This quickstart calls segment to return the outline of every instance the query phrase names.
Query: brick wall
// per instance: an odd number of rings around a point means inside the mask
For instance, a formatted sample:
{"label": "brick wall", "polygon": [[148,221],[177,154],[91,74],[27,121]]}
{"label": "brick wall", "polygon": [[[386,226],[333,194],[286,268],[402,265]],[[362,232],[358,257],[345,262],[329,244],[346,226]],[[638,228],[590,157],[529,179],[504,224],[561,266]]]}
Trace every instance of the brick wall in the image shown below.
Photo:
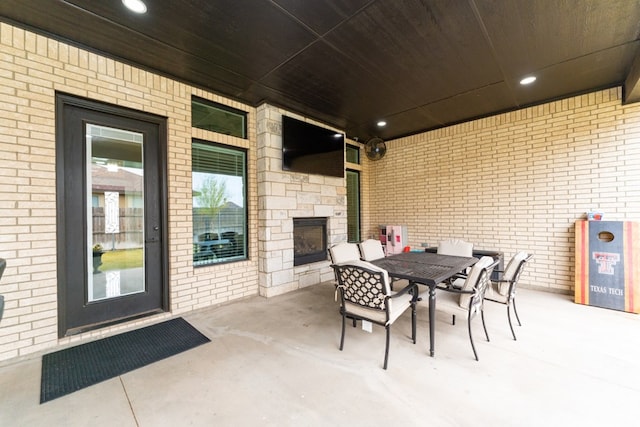
{"label": "brick wall", "polygon": [[473,242],[477,248],[502,250],[509,259],[517,250],[527,250],[536,254],[522,278],[523,284],[561,292],[572,292],[574,276],[574,223],[590,209],[603,209],[607,220],[640,220],[640,104],[621,105],[621,88],[613,88],[387,142],[387,154],[381,161],[365,163],[367,187],[365,235],[376,234],[377,224],[407,224],[412,247],[424,242],[434,245],[441,239],[455,237]]}
{"label": "brick wall", "polygon": [[[0,361],[114,332],[119,329],[168,317],[169,313],[138,321],[61,339],[57,335],[55,124],[54,94],[58,91],[168,117],[169,268],[170,310],[173,315],[258,294],[257,230],[256,109],[202,90],[4,23],[0,24],[0,255],[9,261],[0,285],[0,293],[5,296],[5,311],[0,328]],[[248,149],[249,261],[193,269],[192,262],[192,238],[191,141],[193,137]],[[192,94],[248,112],[248,140],[192,128],[190,110]]]}

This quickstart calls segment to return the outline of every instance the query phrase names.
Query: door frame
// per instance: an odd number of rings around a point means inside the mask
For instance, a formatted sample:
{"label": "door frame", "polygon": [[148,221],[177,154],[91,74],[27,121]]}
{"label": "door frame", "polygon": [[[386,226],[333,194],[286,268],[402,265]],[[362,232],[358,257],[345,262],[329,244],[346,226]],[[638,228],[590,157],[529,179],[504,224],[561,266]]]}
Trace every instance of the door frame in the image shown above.
{"label": "door frame", "polygon": [[[167,121],[165,117],[59,92],[55,92],[56,118],[56,203],[57,283],[58,337],[62,337],[96,329],[169,310],[168,235],[167,135]],[[75,184],[71,189],[65,185],[66,167],[72,167],[65,164],[64,146],[65,130],[65,116],[64,112],[66,107],[77,107],[97,112],[150,123],[158,126],[157,165],[158,170],[159,202],[161,211],[159,220],[162,238],[160,244],[160,258],[161,266],[160,277],[162,281],[161,301],[160,308],[151,312],[138,314],[82,327],[70,329],[66,315],[67,311],[67,284],[69,273],[67,269],[67,251],[63,249],[68,247],[67,234],[67,223],[65,209],[65,200],[68,195],[81,190],[85,182]],[[87,234],[86,224],[83,224],[82,236]]]}

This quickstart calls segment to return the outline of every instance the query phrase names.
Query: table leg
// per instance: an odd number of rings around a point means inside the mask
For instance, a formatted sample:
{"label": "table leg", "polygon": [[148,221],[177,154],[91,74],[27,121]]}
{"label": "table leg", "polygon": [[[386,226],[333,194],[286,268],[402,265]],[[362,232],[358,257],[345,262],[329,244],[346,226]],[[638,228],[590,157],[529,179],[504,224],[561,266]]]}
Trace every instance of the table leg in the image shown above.
{"label": "table leg", "polygon": [[429,328],[430,350],[430,356],[433,357],[435,352],[435,348],[434,344],[435,338],[435,317],[436,291],[435,286],[429,286]]}

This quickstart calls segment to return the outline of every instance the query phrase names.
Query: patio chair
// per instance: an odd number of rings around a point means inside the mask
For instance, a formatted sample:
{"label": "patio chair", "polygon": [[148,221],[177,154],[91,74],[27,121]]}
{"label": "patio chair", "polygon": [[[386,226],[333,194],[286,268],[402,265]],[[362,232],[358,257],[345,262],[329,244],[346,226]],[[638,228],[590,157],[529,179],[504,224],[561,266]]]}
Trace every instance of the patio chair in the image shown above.
{"label": "patio chair", "polygon": [[339,264],[344,263],[350,261],[355,261],[360,260],[360,252],[357,243],[340,242],[336,244],[331,246],[328,250],[330,258],[332,264]]}
{"label": "patio chair", "polygon": [[473,253],[473,244],[459,239],[448,239],[439,242],[437,252],[439,254],[458,256],[471,257]]}
{"label": "patio chair", "polygon": [[[328,248],[328,250],[330,259],[332,264],[340,264],[355,261],[360,261],[360,252],[357,244],[348,242],[340,242]],[[334,298],[337,302],[338,294],[338,286],[339,282],[337,272],[334,271],[335,277],[335,284],[336,288]],[[353,327],[356,327],[357,319],[351,317],[353,322]]]}
{"label": "patio chair", "polygon": [[[381,241],[374,239],[367,239],[357,244],[358,245],[362,261],[374,261],[378,259],[384,258],[386,256]],[[391,278],[391,289],[393,290],[395,284],[401,282],[407,285],[408,281],[403,279]]]}
{"label": "patio chair", "polygon": [[367,261],[373,261],[379,259],[386,257],[385,256],[384,250],[380,241],[373,239],[366,239],[358,244],[358,246],[362,260]]}
{"label": "patio chair", "polygon": [[519,326],[522,326],[517,312],[515,300],[518,281],[526,263],[533,259],[533,255],[523,251],[515,254],[508,263],[503,275],[501,279],[497,280],[491,282],[491,287],[487,292],[485,299],[489,301],[504,304],[507,308],[507,315],[509,324],[514,340],[516,340],[516,335],[512,324],[510,307],[512,306]]}
{"label": "patio chair", "polygon": [[415,285],[409,286],[398,292],[391,291],[389,277],[387,271],[364,261],[353,261],[342,264],[332,264],[338,278],[338,288],[340,293],[342,322],[342,330],[339,350],[343,350],[344,344],[346,319],[349,317],[373,323],[385,327],[386,333],[386,342],[383,369],[387,369],[390,339],[391,326],[407,309],[411,308],[412,316],[412,342],[416,344],[416,312],[415,308],[417,292]]}
{"label": "patio chair", "polygon": [[[449,239],[438,242],[437,254],[456,256],[469,257],[473,257],[473,244],[459,239]],[[447,284],[449,286],[460,288],[464,285],[467,271],[463,273],[462,272],[451,278]]]}
{"label": "patio chair", "polygon": [[[456,316],[462,316],[467,319],[468,333],[475,359],[479,360],[473,339],[471,324],[472,319],[480,312],[483,328],[488,342],[489,338],[484,319],[483,304],[485,292],[490,282],[490,276],[498,261],[488,256],[484,256],[477,263],[473,265],[461,289],[453,288],[447,288],[445,292],[439,292],[437,297],[436,310],[448,314],[452,315],[452,324],[455,325]],[[428,300],[428,292],[422,292],[417,300]]]}

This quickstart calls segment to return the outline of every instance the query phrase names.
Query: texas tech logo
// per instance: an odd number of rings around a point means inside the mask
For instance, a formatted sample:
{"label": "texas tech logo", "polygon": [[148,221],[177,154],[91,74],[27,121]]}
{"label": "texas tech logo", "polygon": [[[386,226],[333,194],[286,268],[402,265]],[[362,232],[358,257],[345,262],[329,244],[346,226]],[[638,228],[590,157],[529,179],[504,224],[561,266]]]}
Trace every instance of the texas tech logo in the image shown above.
{"label": "texas tech logo", "polygon": [[593,252],[593,258],[598,265],[598,273],[601,274],[614,275],[614,267],[620,260],[620,254],[618,253],[597,252]]}

